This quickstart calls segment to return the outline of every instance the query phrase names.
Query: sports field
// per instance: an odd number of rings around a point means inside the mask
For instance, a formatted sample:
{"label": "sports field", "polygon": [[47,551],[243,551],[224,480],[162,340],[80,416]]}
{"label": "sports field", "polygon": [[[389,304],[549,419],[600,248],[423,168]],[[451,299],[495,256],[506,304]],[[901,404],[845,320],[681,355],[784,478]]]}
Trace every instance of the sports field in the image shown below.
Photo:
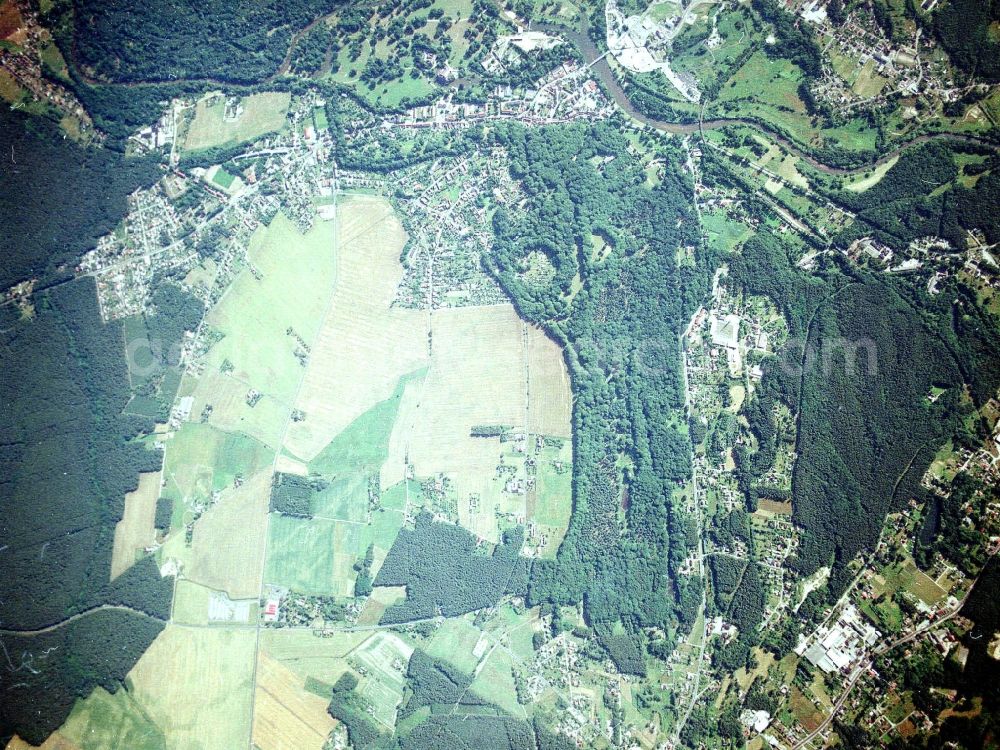
{"label": "sports field", "polygon": [[250,95],[241,99],[239,105],[242,110],[236,118],[226,117],[226,97],[220,93],[208,94],[198,102],[183,141],[183,150],[190,151],[230,145],[255,139],[270,132],[278,130],[285,124],[291,94],[283,92],[269,92]]}
{"label": "sports field", "polygon": [[250,740],[250,713],[255,637],[255,631],[247,629],[201,628],[170,624],[158,637],[129,674],[135,700],[167,737],[167,750],[246,750]]}

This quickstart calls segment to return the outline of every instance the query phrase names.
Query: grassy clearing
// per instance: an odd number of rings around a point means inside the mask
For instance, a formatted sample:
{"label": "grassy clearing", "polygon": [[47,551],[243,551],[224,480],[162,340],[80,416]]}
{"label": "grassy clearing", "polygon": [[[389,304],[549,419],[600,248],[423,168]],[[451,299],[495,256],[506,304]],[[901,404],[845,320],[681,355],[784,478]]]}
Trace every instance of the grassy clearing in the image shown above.
{"label": "grassy clearing", "polygon": [[256,634],[251,629],[193,628],[170,624],[161,634],[138,662],[130,674],[134,698],[165,735],[167,750],[245,750],[250,740],[250,711],[254,650]]}
{"label": "grassy clearing", "polygon": [[513,663],[509,654],[500,648],[496,648],[489,652],[489,656],[481,670],[472,683],[471,688],[475,693],[490,702],[496,704],[513,716],[522,716],[524,710],[517,701],[515,684],[512,673]]}
{"label": "grassy clearing", "polygon": [[872,150],[875,146],[876,131],[857,117],[844,126],[821,129],[815,126],[797,92],[802,78],[801,71],[788,60],[769,58],[762,49],[753,54],[721,90],[718,100],[711,107],[711,113],[762,118],[773,123],[801,143],[811,145],[831,145],[853,150]]}
{"label": "grassy clearing", "polygon": [[876,185],[897,162],[899,158],[898,154],[873,170],[867,174],[846,184],[844,188],[853,192],[860,193]]}
{"label": "grassy clearing", "polygon": [[472,654],[482,635],[482,631],[475,627],[468,618],[447,619],[442,623],[425,649],[433,657],[446,660],[462,671],[468,673],[473,672],[479,662],[480,656]]}
{"label": "grassy clearing", "polygon": [[157,500],[160,489],[160,472],[140,474],[138,489],[125,495],[125,506],[122,518],[115,527],[111,567],[111,579],[113,580],[134,564],[142,550],[155,542],[154,520]]}
{"label": "grassy clearing", "polygon": [[198,102],[192,119],[183,138],[182,150],[191,151],[233,145],[241,142],[254,140],[267,133],[276,131],[284,126],[291,95],[286,92],[274,92],[255,94],[240,100],[242,112],[237,118],[226,118],[226,97],[219,92],[209,94]]}

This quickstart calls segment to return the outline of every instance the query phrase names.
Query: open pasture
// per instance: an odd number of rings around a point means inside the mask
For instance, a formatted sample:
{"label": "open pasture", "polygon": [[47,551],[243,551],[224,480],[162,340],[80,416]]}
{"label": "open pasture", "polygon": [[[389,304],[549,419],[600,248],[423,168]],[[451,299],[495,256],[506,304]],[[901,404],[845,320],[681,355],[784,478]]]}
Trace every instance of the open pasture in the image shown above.
{"label": "open pasture", "polygon": [[194,628],[170,624],[157,638],[130,673],[134,698],[167,737],[167,750],[244,750],[249,746],[252,679],[256,633],[252,629]]}
{"label": "open pasture", "polygon": [[348,669],[347,656],[371,635],[367,632],[343,632],[321,637],[308,630],[267,630],[261,633],[261,650],[299,675],[304,681],[310,678],[321,683],[333,685],[343,672]]}
{"label": "open pasture", "polygon": [[[205,96],[196,104],[194,113],[183,139],[183,150],[191,151],[231,145],[256,139],[265,134],[279,130],[285,124],[287,111],[290,101],[290,94],[286,92],[270,92],[254,94],[240,99],[239,106],[242,110],[237,117],[226,116],[226,98],[221,92],[214,92]],[[230,116],[234,113],[231,107]]]}

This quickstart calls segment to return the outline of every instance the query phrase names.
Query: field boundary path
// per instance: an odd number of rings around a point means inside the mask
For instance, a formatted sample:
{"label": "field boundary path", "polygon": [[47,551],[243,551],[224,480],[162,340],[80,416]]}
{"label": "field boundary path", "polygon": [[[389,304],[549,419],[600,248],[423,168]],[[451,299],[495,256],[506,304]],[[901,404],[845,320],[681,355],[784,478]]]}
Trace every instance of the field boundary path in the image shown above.
{"label": "field boundary path", "polygon": [[103,604],[88,609],[73,615],[53,624],[34,629],[16,629],[0,628],[0,635],[29,636],[40,635],[57,630],[73,622],[84,618],[101,611],[121,611],[162,622],[167,622],[163,619],[126,605]]}

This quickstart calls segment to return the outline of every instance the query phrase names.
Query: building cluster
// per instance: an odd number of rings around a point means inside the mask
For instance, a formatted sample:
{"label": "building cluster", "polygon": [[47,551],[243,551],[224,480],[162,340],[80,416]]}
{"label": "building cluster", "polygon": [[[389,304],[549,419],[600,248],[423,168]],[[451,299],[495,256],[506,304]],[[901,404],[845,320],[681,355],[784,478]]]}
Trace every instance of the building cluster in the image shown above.
{"label": "building cluster", "polygon": [[13,4],[21,20],[21,25],[2,40],[6,44],[0,45],[0,70],[4,71],[22,88],[29,92],[34,101],[47,103],[61,113],[73,117],[80,125],[81,132],[86,131],[93,133],[91,120],[84,107],[72,92],[65,87],[52,80],[53,76],[43,71],[42,50],[54,45],[51,35],[39,22],[37,11],[25,0],[7,0]]}
{"label": "building cluster", "polygon": [[838,673],[847,676],[862,662],[876,644],[880,642],[882,634],[867,621],[853,604],[847,603],[832,623],[821,625],[809,638],[802,641],[797,645],[795,652],[826,673]]}
{"label": "building cluster", "polygon": [[[494,278],[485,271],[482,260],[490,251],[491,234],[489,226],[490,208],[509,206],[518,193],[507,169],[506,153],[499,149],[447,161],[438,160],[406,170],[399,184],[397,199],[410,240],[405,251],[404,272],[394,304],[404,307],[430,309],[468,305],[498,304],[507,300]],[[492,201],[482,201],[484,195],[491,195]]]}
{"label": "building cluster", "polygon": [[576,120],[608,117],[613,112],[613,106],[589,74],[589,69],[575,62],[565,62],[547,74],[529,88],[500,86],[490,95],[485,103],[458,102],[451,96],[441,98],[430,104],[413,108],[399,115],[391,115],[386,118],[387,124],[402,128],[464,128],[492,121],[514,120],[534,126],[572,122]]}
{"label": "building cluster", "polygon": [[619,64],[630,71],[641,73],[660,72],[688,102],[699,102],[701,95],[696,78],[689,72],[678,73],[672,70],[669,59],[669,53],[672,42],[689,21],[688,14],[696,3],[683,11],[681,15],[659,20],[648,10],[638,15],[626,16],[614,0],[610,0],[606,5],[607,44],[609,52]]}
{"label": "building cluster", "polygon": [[[933,54],[934,41],[917,30],[911,42],[901,43],[889,39],[867,6],[848,12],[843,23],[837,27],[829,21],[825,0],[809,0],[799,7],[800,16],[814,27],[827,54],[822,78],[809,86],[817,103],[829,105],[834,111],[843,112],[860,107],[872,108],[887,103],[891,97],[898,95],[904,99],[904,116],[920,119],[919,110],[937,114],[942,104],[958,100],[972,90],[986,90],[978,85],[960,87],[955,84],[948,65],[939,54]],[[844,62],[838,73],[828,61],[834,56]],[[844,64],[853,66],[851,73],[845,75]]]}

